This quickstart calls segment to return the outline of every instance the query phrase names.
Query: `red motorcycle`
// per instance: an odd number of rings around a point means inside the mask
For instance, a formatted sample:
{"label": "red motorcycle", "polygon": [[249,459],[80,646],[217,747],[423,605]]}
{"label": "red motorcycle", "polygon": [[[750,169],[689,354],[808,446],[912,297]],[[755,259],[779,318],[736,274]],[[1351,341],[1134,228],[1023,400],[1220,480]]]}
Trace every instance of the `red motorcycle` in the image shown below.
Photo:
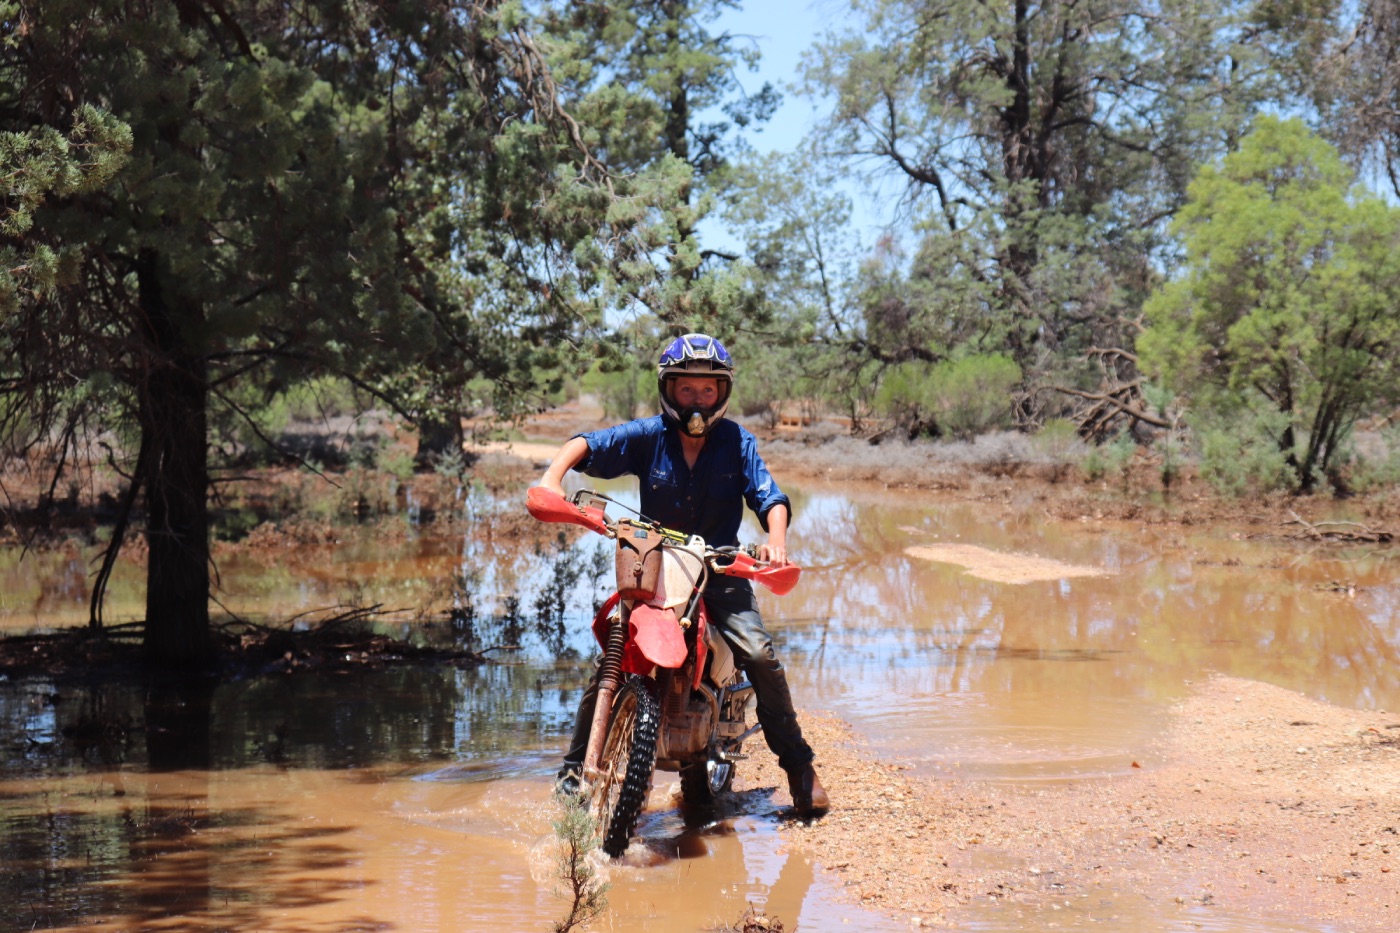
{"label": "red motorcycle", "polygon": [[666,528],[644,517],[611,519],[605,512],[609,503],[627,508],[600,493],[582,490],[567,499],[543,487],[532,487],[527,494],[528,513],[540,521],[577,524],[616,540],[617,590],[598,612],[591,627],[603,651],[596,703],[580,785],[603,837],[602,849],[613,858],[625,852],[657,770],[678,772],[686,804],[706,807],[731,786],[735,762],[743,759],[742,744],[762,728],[745,724],[754,689],[735,665],[732,651],[717,630],[711,629],[701,594],[710,574],[726,574],[756,581],[781,596],[792,590],[801,574],[795,565],[775,567],[757,559],[754,549],[709,546],[703,539]]}

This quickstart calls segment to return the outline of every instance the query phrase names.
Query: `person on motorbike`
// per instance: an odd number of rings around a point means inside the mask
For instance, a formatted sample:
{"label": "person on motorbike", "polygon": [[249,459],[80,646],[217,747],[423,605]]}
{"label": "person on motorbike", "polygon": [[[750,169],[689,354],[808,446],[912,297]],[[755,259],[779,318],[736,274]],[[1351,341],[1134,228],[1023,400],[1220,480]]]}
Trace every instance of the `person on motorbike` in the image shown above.
{"label": "person on motorbike", "polygon": [[[687,334],[672,341],[660,356],[657,375],[662,414],[571,437],[559,448],[539,484],[563,496],[563,478],[572,469],[604,480],[630,474],[640,478],[640,512],[667,527],[703,537],[711,546],[736,546],[745,503],[755,512],[768,537],[758,557],[780,567],[788,564],[786,538],[792,507],[759,456],[754,435],[724,416],[733,385],[734,363],[721,342],[705,334]],[[722,633],[754,688],[758,719],[765,739],[787,775],[795,810],[804,815],[829,809],[829,797],[816,775],[813,750],[803,738],[784,671],[762,620],[750,581],[716,574],[705,587],[704,598],[712,624]],[[584,759],[597,689],[597,676],[584,693],[559,779],[564,789],[576,788]]]}

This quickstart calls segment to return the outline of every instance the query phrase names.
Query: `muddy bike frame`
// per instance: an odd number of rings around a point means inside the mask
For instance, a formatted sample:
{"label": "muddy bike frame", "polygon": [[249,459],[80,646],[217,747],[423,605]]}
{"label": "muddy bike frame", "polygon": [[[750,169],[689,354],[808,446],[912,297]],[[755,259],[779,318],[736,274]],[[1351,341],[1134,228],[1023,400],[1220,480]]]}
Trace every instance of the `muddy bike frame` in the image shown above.
{"label": "muddy bike frame", "polygon": [[[527,494],[527,509],[539,521],[576,524],[619,542],[618,591],[607,600],[594,621],[594,634],[604,650],[582,776],[587,790],[602,795],[594,801],[609,854],[616,856],[625,848],[645,791],[639,784],[649,784],[655,765],[657,731],[669,728],[670,717],[655,703],[663,684],[669,694],[673,675],[694,662],[693,685],[675,685],[681,700],[692,693],[708,698],[709,728],[691,742],[691,750],[669,768],[704,766],[707,754],[734,759],[727,751],[758,730],[758,726],[716,743],[723,720],[715,692],[701,682],[706,674],[706,611],[700,596],[711,573],[741,577],[760,583],[780,596],[794,588],[802,571],[794,565],[773,566],[757,559],[752,551],[736,547],[711,547],[700,538],[669,529],[644,517],[612,519],[605,513],[609,502],[628,508],[599,493],[583,489],[567,499],[543,487],[532,487]],[[635,539],[654,552],[659,564],[668,548],[700,563],[682,587],[662,596],[637,587],[643,571],[643,555],[621,550]],[[643,750],[636,763],[610,760],[626,744],[626,757],[633,757],[638,740],[632,736],[618,737],[620,709],[627,708],[648,731],[641,744],[650,743],[650,759]],[[683,771],[681,784],[708,798],[728,783],[727,778],[698,784]],[[753,688],[735,678],[736,686],[717,685],[728,701],[746,697]],[[627,769],[622,788],[615,788],[619,764]],[[644,681],[643,685],[623,684],[626,675]],[[725,775],[732,777],[732,765],[725,764]],[[674,726],[662,736],[675,735]]]}

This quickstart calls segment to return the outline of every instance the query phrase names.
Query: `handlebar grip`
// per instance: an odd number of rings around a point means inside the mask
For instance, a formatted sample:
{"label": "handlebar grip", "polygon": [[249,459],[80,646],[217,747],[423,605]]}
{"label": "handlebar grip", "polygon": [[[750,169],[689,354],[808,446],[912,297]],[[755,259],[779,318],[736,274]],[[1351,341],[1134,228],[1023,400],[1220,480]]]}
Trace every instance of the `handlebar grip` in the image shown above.
{"label": "handlebar grip", "polygon": [[801,568],[793,564],[776,567],[765,564],[761,566],[755,557],[745,548],[735,554],[732,562],[717,569],[722,573],[756,581],[778,595],[784,595],[792,590],[796,585],[801,573]]}
{"label": "handlebar grip", "polygon": [[604,535],[609,533],[606,516],[600,509],[575,505],[553,491],[541,486],[534,486],[527,491],[527,509],[534,518],[543,522],[576,524]]}

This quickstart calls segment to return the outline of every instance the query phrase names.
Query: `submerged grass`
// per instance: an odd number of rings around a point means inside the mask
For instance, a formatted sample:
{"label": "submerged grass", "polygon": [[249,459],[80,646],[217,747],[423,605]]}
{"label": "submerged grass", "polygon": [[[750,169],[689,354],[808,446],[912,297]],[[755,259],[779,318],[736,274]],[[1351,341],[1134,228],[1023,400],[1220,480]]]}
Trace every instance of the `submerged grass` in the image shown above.
{"label": "submerged grass", "polygon": [[561,816],[551,824],[560,845],[556,866],[556,876],[562,884],[551,893],[569,903],[569,912],[562,920],[555,922],[552,928],[555,933],[567,933],[585,926],[602,916],[608,906],[606,895],[610,885],[602,880],[590,856],[599,849],[600,841],[596,823],[588,811],[586,798],[576,795],[561,794],[556,798],[562,808]]}

